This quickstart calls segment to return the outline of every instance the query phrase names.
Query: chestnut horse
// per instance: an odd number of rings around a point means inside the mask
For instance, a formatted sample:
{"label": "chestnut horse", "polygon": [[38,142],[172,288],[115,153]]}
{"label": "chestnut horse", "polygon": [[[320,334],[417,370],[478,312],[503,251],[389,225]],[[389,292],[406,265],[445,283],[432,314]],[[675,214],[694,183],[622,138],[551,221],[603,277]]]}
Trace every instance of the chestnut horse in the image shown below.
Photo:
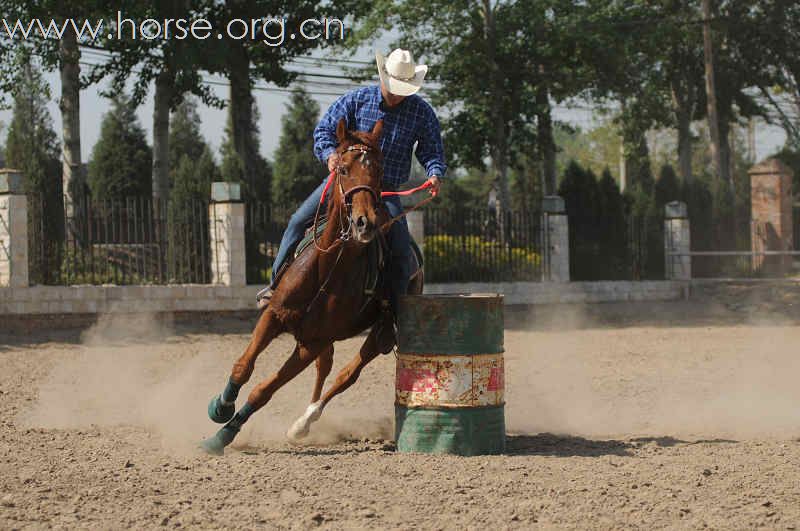
{"label": "chestnut horse", "polygon": [[[305,436],[330,400],[353,384],[364,367],[379,354],[380,345],[393,345],[384,335],[394,331],[387,329],[386,306],[377,289],[375,295],[367,295],[362,288],[369,268],[367,246],[375,237],[382,237],[389,224],[388,213],[381,205],[382,157],[379,145],[383,122],[379,120],[371,132],[348,131],[343,119],[337,126],[338,152],[341,162],[333,178],[327,212],[328,223],[319,238],[288,266],[267,307],[260,316],[246,350],[234,365],[225,391],[210,401],[208,413],[213,421],[227,424],[212,437],[202,443],[206,451],[220,455],[250,415],[267,404],[275,392],[315,361],[317,372],[310,405],[286,433],[288,437],[295,440]],[[257,357],[276,337],[285,332],[293,334],[297,342],[293,352],[278,371],[256,386],[249,395],[246,403],[236,414],[234,404],[240,388],[251,377]],[[332,368],[333,342],[354,336],[372,327],[358,354],[341,370],[332,386],[322,395],[323,385]],[[422,271],[409,284],[409,293],[422,293]]]}

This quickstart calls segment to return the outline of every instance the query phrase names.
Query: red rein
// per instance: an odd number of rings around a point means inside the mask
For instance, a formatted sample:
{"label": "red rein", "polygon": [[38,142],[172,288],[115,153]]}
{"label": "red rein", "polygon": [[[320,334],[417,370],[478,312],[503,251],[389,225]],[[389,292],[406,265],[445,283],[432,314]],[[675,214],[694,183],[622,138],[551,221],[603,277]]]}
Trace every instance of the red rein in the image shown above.
{"label": "red rein", "polygon": [[[408,196],[418,192],[432,187],[432,183],[429,181],[425,181],[422,185],[408,190],[393,192],[389,191],[385,192],[381,192],[381,197],[398,196]],[[330,187],[335,177],[335,171],[332,171],[329,175],[320,200],[320,205],[324,202]],[[436,196],[436,193],[432,191],[432,195]]]}

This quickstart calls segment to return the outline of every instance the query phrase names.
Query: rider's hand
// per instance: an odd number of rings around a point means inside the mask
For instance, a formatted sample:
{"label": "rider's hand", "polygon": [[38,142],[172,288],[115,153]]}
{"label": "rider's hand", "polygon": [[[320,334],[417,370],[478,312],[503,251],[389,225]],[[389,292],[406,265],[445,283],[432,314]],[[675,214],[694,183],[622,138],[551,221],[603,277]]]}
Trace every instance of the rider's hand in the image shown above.
{"label": "rider's hand", "polygon": [[339,164],[340,162],[340,158],[338,153],[334,152],[329,157],[327,161],[327,165],[329,170],[329,172],[333,172]]}
{"label": "rider's hand", "polygon": [[441,181],[439,177],[434,175],[428,179],[428,182],[432,184],[431,185],[430,191],[433,195],[437,195],[439,192],[441,185]]}

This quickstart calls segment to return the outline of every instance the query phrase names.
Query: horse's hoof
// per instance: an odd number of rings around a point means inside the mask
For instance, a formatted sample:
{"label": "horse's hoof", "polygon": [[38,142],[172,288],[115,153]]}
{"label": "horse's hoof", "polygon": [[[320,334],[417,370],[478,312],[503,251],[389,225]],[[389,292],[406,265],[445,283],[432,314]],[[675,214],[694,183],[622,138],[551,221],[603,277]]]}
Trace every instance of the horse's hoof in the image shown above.
{"label": "horse's hoof", "polygon": [[319,419],[322,413],[323,408],[322,403],[318,401],[308,406],[304,414],[294,422],[287,432],[286,435],[290,441],[297,441],[305,437],[309,434],[311,424]]}
{"label": "horse's hoof", "polygon": [[310,423],[303,421],[306,419],[300,418],[290,427],[286,434],[287,438],[291,441],[296,442],[305,437],[309,434],[310,430]]}
{"label": "horse's hoof", "polygon": [[235,404],[223,405],[221,401],[221,395],[216,395],[210,402],[208,406],[208,415],[211,420],[217,423],[222,424],[226,423],[233,418],[235,411]]}
{"label": "horse's hoof", "polygon": [[225,445],[221,442],[217,436],[215,435],[201,442],[200,446],[203,451],[210,455],[220,456],[224,455],[224,449]]}
{"label": "horse's hoof", "polygon": [[240,429],[228,426],[225,426],[219,430],[215,435],[205,440],[201,444],[201,446],[208,454],[220,456],[224,454],[224,448],[231,443]]}

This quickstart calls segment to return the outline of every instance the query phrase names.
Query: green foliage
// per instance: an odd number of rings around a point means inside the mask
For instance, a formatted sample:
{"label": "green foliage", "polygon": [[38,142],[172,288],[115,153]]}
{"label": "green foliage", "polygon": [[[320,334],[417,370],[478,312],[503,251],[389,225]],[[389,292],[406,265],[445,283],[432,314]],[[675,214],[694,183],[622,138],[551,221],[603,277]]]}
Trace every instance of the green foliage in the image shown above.
{"label": "green foliage", "polygon": [[[499,277],[509,281],[538,280],[541,269],[541,256],[530,249],[518,247],[507,248],[495,241],[487,240],[478,236],[460,236],[439,235],[425,237],[424,245],[425,253],[425,279],[431,282],[450,281],[454,279],[489,279]],[[487,264],[486,256],[494,257],[493,264]]]}
{"label": "green foliage", "polygon": [[[272,167],[268,161],[259,155],[256,156],[257,162],[253,170],[253,174],[250,179],[245,174],[245,165],[241,155],[234,145],[230,115],[225,130],[225,137],[220,148],[221,163],[220,167],[222,180],[226,182],[236,182],[241,184],[243,200],[268,201],[271,193]],[[258,128],[254,128],[251,132],[253,145],[260,145]],[[258,111],[255,105],[253,113],[257,122]]]}
{"label": "green foliage", "polygon": [[168,273],[172,282],[205,282],[209,281],[210,261],[208,211],[211,183],[222,179],[210,149],[199,131],[199,118],[194,100],[188,98],[178,107],[172,117],[170,128],[170,171],[171,191],[168,211],[169,257],[168,262],[170,269]]}
{"label": "green foliage", "polygon": [[319,118],[319,105],[302,89],[295,89],[291,95],[290,101],[282,120],[282,129],[278,147],[274,159],[274,177],[272,181],[272,203],[277,206],[299,204],[317,187],[326,174],[326,167],[317,160],[313,152],[313,133]]}
{"label": "green foliage", "polygon": [[661,169],[659,177],[655,184],[654,193],[656,205],[661,208],[669,202],[679,200],[681,194],[680,183],[674,168],[670,165],[664,165]]}
{"label": "green foliage", "polygon": [[28,221],[29,231],[29,253],[31,265],[30,277],[33,283],[44,283],[58,271],[56,248],[63,236],[64,228],[61,170],[59,158],[59,146],[46,105],[49,94],[48,87],[37,65],[33,63],[30,55],[22,51],[14,58],[18,63],[16,80],[14,84],[12,117],[8,129],[5,150],[5,166],[22,171],[25,189],[29,197]]}
{"label": "green foliage", "polygon": [[120,199],[132,196],[151,196],[151,178],[152,152],[147,142],[145,133],[138,121],[135,110],[128,97],[121,93],[112,98],[112,109],[104,115],[101,125],[99,138],[93,149],[89,167],[88,184],[94,199]]}

